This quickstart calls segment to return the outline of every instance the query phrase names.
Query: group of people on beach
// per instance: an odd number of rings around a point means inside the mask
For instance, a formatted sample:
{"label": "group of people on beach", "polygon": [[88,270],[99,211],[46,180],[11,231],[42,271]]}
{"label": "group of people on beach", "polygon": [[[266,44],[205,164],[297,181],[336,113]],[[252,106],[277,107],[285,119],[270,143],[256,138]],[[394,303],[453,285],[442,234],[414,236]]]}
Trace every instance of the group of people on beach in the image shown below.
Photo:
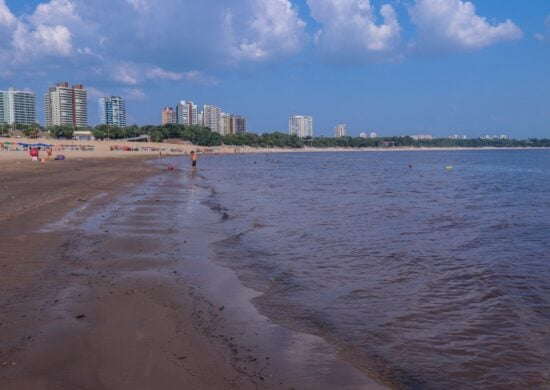
{"label": "group of people on beach", "polygon": [[[41,148],[39,147],[31,147],[29,150],[29,154],[33,162],[37,163],[42,161],[40,158],[40,152]],[[47,159],[48,161],[51,157],[53,153],[52,147],[48,147],[46,150],[47,155]]]}

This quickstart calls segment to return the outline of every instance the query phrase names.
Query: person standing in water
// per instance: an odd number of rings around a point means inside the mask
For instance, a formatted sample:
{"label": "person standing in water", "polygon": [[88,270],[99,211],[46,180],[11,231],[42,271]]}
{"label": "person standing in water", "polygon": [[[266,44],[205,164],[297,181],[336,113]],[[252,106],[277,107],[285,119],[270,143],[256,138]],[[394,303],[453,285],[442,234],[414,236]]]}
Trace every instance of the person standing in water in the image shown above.
{"label": "person standing in water", "polygon": [[196,155],[195,151],[191,151],[191,155],[190,157],[192,165],[192,167],[196,167],[197,163],[197,153]]}

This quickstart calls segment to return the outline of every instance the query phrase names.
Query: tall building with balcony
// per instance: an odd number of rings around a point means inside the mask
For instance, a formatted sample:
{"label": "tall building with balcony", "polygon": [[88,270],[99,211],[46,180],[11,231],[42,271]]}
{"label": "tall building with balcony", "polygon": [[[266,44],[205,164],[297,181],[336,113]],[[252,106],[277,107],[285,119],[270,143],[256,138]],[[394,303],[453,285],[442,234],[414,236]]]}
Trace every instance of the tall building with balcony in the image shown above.
{"label": "tall building with balcony", "polygon": [[28,125],[37,123],[36,96],[34,93],[25,91],[19,91],[11,88],[7,91],[0,91],[0,123],[6,123],[11,125],[15,124],[23,124]]}
{"label": "tall building with balcony", "polygon": [[176,111],[171,107],[165,107],[162,112],[162,122],[161,122],[163,126],[169,124],[177,124],[177,118]]}
{"label": "tall building with balcony", "polygon": [[238,115],[231,115],[230,120],[230,134],[233,134],[246,133],[246,118]]}
{"label": "tall building with balcony", "polygon": [[127,123],[126,118],[126,104],[124,98],[120,97],[110,96],[112,97],[103,97],[99,99],[99,116],[101,124],[105,124],[109,126],[122,127],[126,127]]}
{"label": "tall building with balcony", "polygon": [[221,110],[219,107],[212,105],[204,105],[203,112],[203,125],[208,128],[213,132],[220,133],[221,135],[223,129],[221,125]]}
{"label": "tall building with balcony", "polygon": [[334,137],[338,138],[341,137],[345,137],[347,132],[347,125],[343,124],[339,125],[336,125],[334,128]]}
{"label": "tall building with balcony", "polygon": [[231,115],[227,113],[222,112],[220,115],[220,122],[221,134],[224,135],[232,134],[231,129]]}
{"label": "tall building with balcony", "polygon": [[313,135],[313,116],[308,116],[294,115],[289,118],[289,135],[296,135],[301,138],[312,137]]}
{"label": "tall building with balcony", "polygon": [[46,126],[49,127],[59,125],[63,125],[75,127],[88,127],[87,93],[82,84],[77,84],[70,87],[68,82],[58,83],[55,87],[50,87],[44,97],[45,105]]}
{"label": "tall building with balcony", "polygon": [[176,109],[176,118],[177,124],[190,126],[191,125],[197,125],[199,122],[198,117],[197,106],[191,101],[186,101],[182,100],[177,104]]}

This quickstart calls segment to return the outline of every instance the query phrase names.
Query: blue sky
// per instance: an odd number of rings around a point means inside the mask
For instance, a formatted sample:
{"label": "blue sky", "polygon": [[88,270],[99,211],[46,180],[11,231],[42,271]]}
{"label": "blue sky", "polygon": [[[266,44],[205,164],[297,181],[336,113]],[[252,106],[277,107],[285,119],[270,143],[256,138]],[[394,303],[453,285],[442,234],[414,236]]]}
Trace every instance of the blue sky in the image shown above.
{"label": "blue sky", "polygon": [[178,100],[191,100],[198,104],[216,104],[225,111],[247,117],[249,130],[258,132],[287,131],[289,114],[313,115],[315,135],[331,135],[335,124],[346,123],[350,135],[374,131],[383,136],[428,133],[437,136],[503,134],[518,138],[550,136],[550,0],[234,0],[230,1],[150,0],[0,0],[0,88],[14,87],[36,91],[40,102],[47,87],[59,81],[82,82],[89,90],[90,124],[97,124],[97,99],[103,95],[119,95],[127,98],[129,121],[139,124],[158,124],[163,106],[174,106]]}

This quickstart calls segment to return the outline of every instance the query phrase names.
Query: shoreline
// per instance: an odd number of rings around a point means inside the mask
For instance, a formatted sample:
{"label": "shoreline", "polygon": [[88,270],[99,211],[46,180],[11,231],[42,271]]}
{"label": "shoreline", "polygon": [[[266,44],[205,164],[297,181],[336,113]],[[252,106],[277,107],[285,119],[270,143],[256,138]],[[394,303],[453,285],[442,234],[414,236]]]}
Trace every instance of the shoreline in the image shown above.
{"label": "shoreline", "polygon": [[134,158],[112,164],[101,161],[69,161],[65,164],[27,164],[5,167],[6,181],[0,216],[0,225],[6,233],[6,257],[1,261],[0,340],[0,383],[3,388],[45,388],[64,385],[74,388],[187,388],[314,388],[383,389],[364,374],[338,358],[336,350],[317,337],[289,330],[258,314],[250,301],[257,293],[243,286],[234,272],[214,263],[209,244],[219,238],[211,227],[221,218],[201,203],[208,194],[200,178],[194,178],[184,171],[163,172],[163,160],[145,164]]}
{"label": "shoreline", "polygon": [[[550,148],[537,147],[411,147],[377,148],[340,148],[336,147],[324,148],[305,147],[300,149],[274,148],[264,148],[244,146],[227,146],[205,147],[183,143],[158,143],[150,142],[146,143],[107,141],[63,141],[44,138],[32,139],[20,138],[22,139],[9,139],[9,142],[36,143],[47,143],[55,145],[64,145],[64,148],[54,147],[53,158],[58,154],[63,154],[68,160],[81,159],[112,159],[145,158],[176,156],[187,156],[193,150],[203,155],[216,154],[246,154],[297,153],[362,152],[389,152],[454,151],[536,150],[550,150]],[[22,150],[17,151],[0,149],[0,164],[5,163],[30,160],[28,151]],[[93,150],[78,150],[80,146],[88,147],[93,146]],[[128,151],[123,148],[136,148],[141,150],[135,151]],[[44,162],[49,163],[58,161],[49,160]],[[4,140],[0,137],[0,144]],[[41,157],[46,155],[42,152]]]}

